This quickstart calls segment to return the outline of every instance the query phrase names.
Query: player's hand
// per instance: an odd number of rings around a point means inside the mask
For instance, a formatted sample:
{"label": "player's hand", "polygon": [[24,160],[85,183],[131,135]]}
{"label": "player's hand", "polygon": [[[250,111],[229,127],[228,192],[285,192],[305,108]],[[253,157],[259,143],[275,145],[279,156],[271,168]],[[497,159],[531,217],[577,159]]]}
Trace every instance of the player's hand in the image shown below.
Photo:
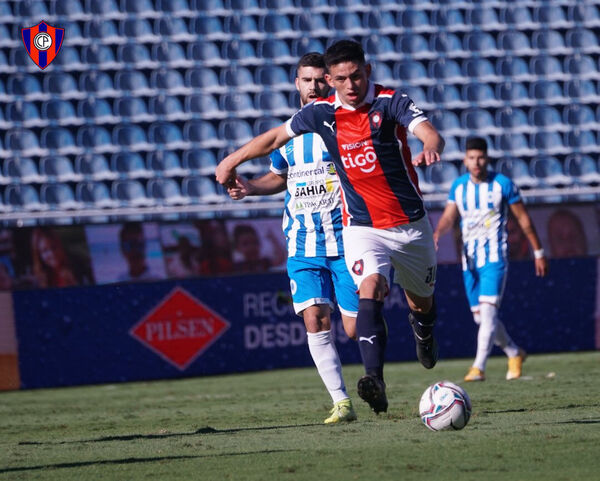
{"label": "player's hand", "polygon": [[251,194],[251,190],[248,181],[244,178],[240,176],[237,176],[233,186],[227,186],[227,192],[233,200],[240,200]]}
{"label": "player's hand", "polygon": [[548,274],[549,270],[549,266],[548,261],[546,257],[540,257],[542,258],[534,259],[536,276],[540,277],[544,277]]}
{"label": "player's hand", "polygon": [[435,232],[433,234],[433,239],[436,252],[437,251],[439,250],[439,244],[438,246],[439,237],[439,233]]}
{"label": "player's hand", "polygon": [[415,157],[413,158],[412,162],[414,166],[425,165],[430,165],[441,160],[440,154],[434,150],[424,150]]}
{"label": "player's hand", "polygon": [[222,185],[228,188],[231,187],[235,187],[236,181],[236,172],[234,167],[232,167],[229,157],[225,157],[218,165],[215,172],[216,180]]}

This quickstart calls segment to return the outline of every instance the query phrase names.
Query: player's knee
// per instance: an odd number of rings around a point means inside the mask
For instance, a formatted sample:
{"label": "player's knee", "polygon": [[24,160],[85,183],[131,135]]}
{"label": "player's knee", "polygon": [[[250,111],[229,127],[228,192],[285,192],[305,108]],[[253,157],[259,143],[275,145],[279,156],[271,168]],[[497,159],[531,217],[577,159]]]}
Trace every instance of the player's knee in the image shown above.
{"label": "player's knee", "polygon": [[331,326],[329,315],[322,310],[318,309],[310,309],[310,308],[303,311],[303,318],[307,332],[311,333],[315,333],[323,331],[330,330]]}
{"label": "player's knee", "polygon": [[361,298],[374,299],[374,300],[383,301],[388,291],[387,281],[385,277],[380,274],[372,274],[364,279],[361,283],[359,290]]}

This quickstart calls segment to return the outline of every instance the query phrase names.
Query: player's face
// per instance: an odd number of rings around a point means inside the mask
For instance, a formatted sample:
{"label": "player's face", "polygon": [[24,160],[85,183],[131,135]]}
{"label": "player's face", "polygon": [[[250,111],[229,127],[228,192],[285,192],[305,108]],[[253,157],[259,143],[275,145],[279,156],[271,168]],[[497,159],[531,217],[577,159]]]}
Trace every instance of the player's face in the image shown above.
{"label": "player's face", "polygon": [[475,149],[471,149],[466,151],[464,162],[465,165],[472,178],[478,180],[484,180],[487,176],[487,172],[488,158],[485,152],[481,150]]}
{"label": "player's face", "polygon": [[329,67],[329,72],[325,76],[329,85],[335,89],[342,103],[356,107],[364,100],[368,90],[368,80],[371,72],[371,68],[370,64],[360,64],[353,62],[343,62]]}
{"label": "player's face", "polygon": [[299,92],[302,106],[320,97],[326,97],[329,91],[329,87],[325,79],[325,70],[321,68],[308,66],[303,66],[298,69],[298,75],[295,81],[296,87]]}

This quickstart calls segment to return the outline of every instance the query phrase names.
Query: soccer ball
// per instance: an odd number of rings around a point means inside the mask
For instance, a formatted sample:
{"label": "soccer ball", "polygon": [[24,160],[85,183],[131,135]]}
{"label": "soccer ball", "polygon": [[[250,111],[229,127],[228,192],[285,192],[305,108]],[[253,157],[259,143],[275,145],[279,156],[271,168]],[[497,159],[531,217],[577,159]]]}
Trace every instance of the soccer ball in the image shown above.
{"label": "soccer ball", "polygon": [[470,419],[471,411],[471,402],[469,397],[465,390],[459,386],[449,381],[441,381],[429,386],[424,392],[420,400],[419,409],[420,416],[425,426],[434,431],[446,430],[451,429],[458,430],[464,428]]}

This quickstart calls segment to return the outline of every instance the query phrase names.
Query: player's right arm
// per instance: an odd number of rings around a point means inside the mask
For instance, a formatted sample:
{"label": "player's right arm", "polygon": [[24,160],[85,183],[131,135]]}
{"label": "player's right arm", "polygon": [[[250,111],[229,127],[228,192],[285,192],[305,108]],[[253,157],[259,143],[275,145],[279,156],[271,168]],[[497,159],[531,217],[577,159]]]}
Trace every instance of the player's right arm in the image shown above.
{"label": "player's right arm", "polygon": [[218,165],[215,173],[217,181],[223,185],[230,186],[235,186],[236,176],[235,171],[236,167],[249,160],[267,155],[274,150],[282,146],[292,138],[287,131],[284,123],[256,137],[223,159]]}
{"label": "player's right arm", "polygon": [[439,238],[453,228],[459,215],[458,208],[454,202],[449,202],[446,206],[444,211],[433,234],[434,242],[437,250]]}
{"label": "player's right arm", "polygon": [[227,188],[227,191],[231,198],[235,200],[240,200],[247,196],[258,195],[270,195],[284,191],[287,186],[287,179],[285,175],[276,174],[272,172],[268,172],[268,173],[258,178],[249,180],[241,176],[237,176],[234,186]]}

